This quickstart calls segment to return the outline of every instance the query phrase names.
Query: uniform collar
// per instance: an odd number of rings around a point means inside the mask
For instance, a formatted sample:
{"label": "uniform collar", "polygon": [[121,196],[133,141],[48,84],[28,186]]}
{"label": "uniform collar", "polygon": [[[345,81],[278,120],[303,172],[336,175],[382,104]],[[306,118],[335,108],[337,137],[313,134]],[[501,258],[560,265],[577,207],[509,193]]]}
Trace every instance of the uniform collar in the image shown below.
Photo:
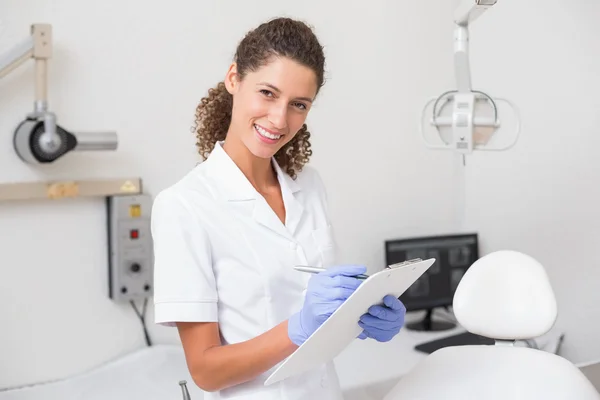
{"label": "uniform collar", "polygon": [[[240,201],[257,199],[260,195],[239,168],[225,151],[222,146],[222,142],[217,141],[209,156],[205,162],[211,170],[211,175],[218,180],[217,184],[224,199],[228,201]],[[293,194],[301,190],[300,185],[284,172],[273,157],[271,162],[276,172],[284,197],[288,194]]]}
{"label": "uniform collar", "polygon": [[222,147],[222,143],[217,142],[213,150],[206,161],[210,170],[210,175],[215,177],[217,186],[221,196],[228,202],[234,202],[253,201],[252,210],[252,217],[256,222],[277,234],[291,240],[299,227],[305,208],[293,194],[301,190],[300,185],[292,179],[288,174],[284,173],[273,157],[271,161],[274,166],[281,188],[283,201],[286,211],[286,220],[284,225],[279,219],[261,195],[256,190]]}

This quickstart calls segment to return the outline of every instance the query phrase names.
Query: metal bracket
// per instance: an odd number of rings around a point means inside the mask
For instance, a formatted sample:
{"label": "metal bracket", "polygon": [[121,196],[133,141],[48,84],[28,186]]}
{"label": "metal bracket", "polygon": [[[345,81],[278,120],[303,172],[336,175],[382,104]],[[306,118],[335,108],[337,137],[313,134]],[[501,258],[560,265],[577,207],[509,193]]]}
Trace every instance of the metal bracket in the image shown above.
{"label": "metal bracket", "polygon": [[33,111],[27,114],[26,119],[20,123],[14,133],[13,141],[16,153],[24,162],[33,164],[48,163],[54,162],[70,151],[104,151],[117,150],[118,140],[116,132],[71,133],[57,124],[57,116],[50,109],[48,102],[48,66],[53,54],[53,39],[52,26],[48,24],[32,24],[30,30],[29,37],[5,53],[0,55],[0,78],[4,77],[30,59],[35,61],[35,94]]}

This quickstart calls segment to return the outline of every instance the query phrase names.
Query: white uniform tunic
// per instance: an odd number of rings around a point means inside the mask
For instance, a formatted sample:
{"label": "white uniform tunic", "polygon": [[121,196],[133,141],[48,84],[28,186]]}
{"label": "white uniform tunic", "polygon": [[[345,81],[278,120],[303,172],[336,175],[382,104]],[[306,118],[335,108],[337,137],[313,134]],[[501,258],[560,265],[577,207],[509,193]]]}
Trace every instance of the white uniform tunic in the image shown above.
{"label": "white uniform tunic", "polygon": [[[242,342],[262,334],[301,309],[309,274],[296,271],[292,267],[300,264],[327,267],[334,262],[334,241],[327,208],[326,195],[321,179],[315,170],[306,165],[294,182],[272,159],[281,188],[286,211],[285,226],[265,200],[254,188],[223,149],[221,143],[217,143],[210,156],[176,183],[160,192],[155,199],[152,212],[152,233],[154,244],[154,295],[156,323],[172,326],[178,321],[219,322],[223,345]],[[204,394],[206,399],[282,400],[303,399],[329,400],[342,398],[337,376],[331,362],[317,369],[266,387],[262,385],[274,368],[252,381],[217,392]]]}

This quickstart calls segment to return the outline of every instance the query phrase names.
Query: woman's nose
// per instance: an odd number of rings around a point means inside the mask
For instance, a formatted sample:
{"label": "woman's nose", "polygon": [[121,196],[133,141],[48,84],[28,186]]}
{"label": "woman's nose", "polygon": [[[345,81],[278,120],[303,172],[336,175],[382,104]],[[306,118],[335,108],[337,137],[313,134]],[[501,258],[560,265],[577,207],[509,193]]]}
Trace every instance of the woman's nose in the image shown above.
{"label": "woman's nose", "polygon": [[281,130],[287,127],[287,106],[275,106],[270,110],[269,115],[269,121],[273,126],[275,128]]}

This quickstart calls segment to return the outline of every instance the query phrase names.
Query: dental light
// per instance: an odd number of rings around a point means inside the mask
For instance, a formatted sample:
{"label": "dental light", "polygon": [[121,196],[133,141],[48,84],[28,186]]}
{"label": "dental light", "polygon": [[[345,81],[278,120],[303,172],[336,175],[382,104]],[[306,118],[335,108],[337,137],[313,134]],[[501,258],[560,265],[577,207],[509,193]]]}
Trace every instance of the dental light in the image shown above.
{"label": "dental light", "polygon": [[[455,11],[454,20],[455,24],[454,37],[454,59],[456,90],[447,91],[427,102],[421,116],[420,131],[427,148],[436,149],[453,150],[463,155],[463,162],[466,155],[476,150],[502,151],[510,148],[515,145],[520,134],[520,125],[518,112],[515,106],[506,99],[494,98],[483,92],[472,89],[468,47],[469,43],[469,26],[485,12],[496,4],[497,0],[463,0]],[[515,135],[509,143],[495,143],[491,139],[501,126],[499,115],[499,103],[507,104],[513,111],[516,119]],[[435,127],[437,135],[437,144],[428,139],[424,129],[427,125],[426,119],[429,119],[429,125]]]}
{"label": "dental light", "polygon": [[72,133],[64,129],[56,123],[56,116],[53,112],[49,111],[47,97],[47,71],[48,61],[52,55],[52,30],[50,24],[33,24],[28,38],[0,56],[0,78],[4,77],[31,58],[35,59],[35,94],[34,109],[15,129],[13,140],[14,149],[19,157],[25,162],[33,164],[51,163],[71,151],[87,151],[116,150],[118,142],[116,132],[102,132]]}

